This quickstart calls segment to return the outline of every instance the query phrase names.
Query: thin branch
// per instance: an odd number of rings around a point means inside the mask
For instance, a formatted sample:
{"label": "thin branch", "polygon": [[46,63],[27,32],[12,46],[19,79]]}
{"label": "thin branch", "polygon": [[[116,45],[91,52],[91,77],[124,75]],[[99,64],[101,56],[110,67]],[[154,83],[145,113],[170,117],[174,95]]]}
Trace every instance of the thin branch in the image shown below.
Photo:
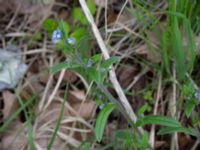
{"label": "thin branch", "polygon": [[[162,88],[161,90],[162,84],[162,75],[160,75],[159,78],[158,87],[157,91],[156,100],[154,107],[153,115],[156,115],[157,113],[158,106],[159,100],[162,94]],[[154,149],[155,147],[155,125],[152,125],[150,133],[149,140],[150,143],[152,148]]]}
{"label": "thin branch", "polygon": [[[174,82],[173,83],[172,87],[173,91],[173,96],[171,100],[169,102],[169,109],[172,117],[175,118],[176,118],[176,110],[177,112],[176,105],[176,82]],[[171,149],[179,150],[177,149],[179,149],[178,144],[178,135],[176,131],[172,136],[171,139]],[[176,81],[176,73],[175,64],[173,64],[173,77],[174,81]]]}
{"label": "thin branch", "polygon": [[[125,109],[126,112],[129,116],[133,122],[136,122],[137,118],[135,114],[124,93],[116,77],[115,71],[114,71],[113,67],[112,67],[109,72],[110,79],[119,97],[120,101]],[[79,0],[80,3],[86,17],[89,22],[90,23],[95,37],[101,50],[105,60],[110,58],[108,51],[97,27],[92,16],[86,3],[85,0]],[[139,130],[142,134],[143,133],[143,129],[141,128],[139,128]]]}

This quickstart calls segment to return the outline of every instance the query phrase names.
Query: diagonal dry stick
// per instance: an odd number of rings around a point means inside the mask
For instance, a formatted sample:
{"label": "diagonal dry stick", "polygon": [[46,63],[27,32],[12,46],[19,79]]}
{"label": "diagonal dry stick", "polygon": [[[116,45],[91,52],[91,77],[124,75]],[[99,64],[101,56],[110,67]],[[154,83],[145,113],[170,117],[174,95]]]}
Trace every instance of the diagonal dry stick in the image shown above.
{"label": "diagonal dry stick", "polygon": [[[110,79],[119,97],[120,101],[125,109],[126,112],[134,123],[135,123],[137,119],[135,114],[124,93],[116,77],[115,71],[114,71],[113,67],[112,67],[109,72]],[[109,59],[110,57],[107,49],[104,42],[96,25],[94,21],[93,17],[90,12],[86,3],[85,0],[79,0],[80,3],[86,17],[89,22],[90,23],[95,37],[101,50],[104,57],[104,59]],[[139,130],[142,134],[143,133],[143,129],[141,128],[139,128]]]}

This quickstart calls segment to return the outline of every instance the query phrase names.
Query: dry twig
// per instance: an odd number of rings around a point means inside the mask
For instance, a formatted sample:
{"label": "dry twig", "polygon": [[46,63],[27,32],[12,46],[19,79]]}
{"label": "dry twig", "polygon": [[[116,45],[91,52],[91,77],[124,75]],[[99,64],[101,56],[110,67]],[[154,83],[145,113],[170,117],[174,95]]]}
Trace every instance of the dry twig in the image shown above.
{"label": "dry twig", "polygon": [[[154,107],[153,115],[156,115],[157,113],[158,106],[159,100],[162,94],[162,77],[160,74],[158,85],[157,93],[156,97],[156,101]],[[155,149],[155,125],[152,125],[149,138],[150,143],[153,149],[154,147]]]}
{"label": "dry twig", "polygon": [[[112,67],[109,72],[111,83],[112,81],[113,86],[115,89],[124,108],[125,108],[126,112],[134,123],[137,119],[135,114],[124,93],[116,77],[115,71],[114,71],[113,67]],[[97,27],[91,14],[85,1],[86,0],[79,0],[79,1],[89,23],[91,24],[94,35],[96,39],[104,57],[104,59],[109,59],[110,57],[107,49],[103,40]],[[143,129],[141,128],[139,128],[139,130],[142,134],[143,133]]]}

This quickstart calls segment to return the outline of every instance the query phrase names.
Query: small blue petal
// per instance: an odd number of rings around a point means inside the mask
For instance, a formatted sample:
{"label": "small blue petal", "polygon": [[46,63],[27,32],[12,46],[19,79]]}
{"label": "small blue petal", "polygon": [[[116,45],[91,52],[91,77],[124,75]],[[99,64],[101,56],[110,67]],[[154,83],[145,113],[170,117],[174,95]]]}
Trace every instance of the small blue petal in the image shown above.
{"label": "small blue petal", "polygon": [[93,63],[93,62],[90,58],[87,63],[87,67],[91,67]]}
{"label": "small blue petal", "polygon": [[53,33],[51,39],[53,43],[58,43],[58,42],[62,37],[62,31],[60,30],[57,30],[53,31]]}
{"label": "small blue petal", "polygon": [[197,98],[199,101],[200,99],[200,93],[196,92],[194,95],[196,99]]}
{"label": "small blue petal", "polygon": [[71,37],[72,38],[68,38],[68,42],[70,45],[74,45],[76,41],[75,38]]}
{"label": "small blue petal", "polygon": [[103,109],[105,105],[104,104],[100,104],[99,107],[99,109]]}
{"label": "small blue petal", "polygon": [[67,58],[66,61],[67,64],[70,64],[71,63],[71,59],[69,58]]}

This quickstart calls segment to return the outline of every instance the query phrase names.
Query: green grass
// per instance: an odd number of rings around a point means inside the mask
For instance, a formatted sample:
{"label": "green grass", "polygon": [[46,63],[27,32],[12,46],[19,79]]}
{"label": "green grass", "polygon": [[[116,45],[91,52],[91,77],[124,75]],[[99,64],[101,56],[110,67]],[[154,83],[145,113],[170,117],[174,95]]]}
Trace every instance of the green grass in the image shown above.
{"label": "green grass", "polygon": [[65,104],[66,101],[68,96],[68,86],[67,84],[64,96],[64,100],[61,106],[61,108],[59,116],[55,127],[54,130],[53,134],[48,145],[47,150],[51,150],[53,145],[58,131],[62,120],[64,114]]}
{"label": "green grass", "polygon": [[[118,149],[121,145],[117,142],[121,142],[124,149],[134,149],[151,148],[149,144],[148,133],[140,134],[136,125],[141,126],[145,129],[146,125],[155,125],[168,126],[165,128],[158,126],[159,132],[156,131],[156,137],[162,138],[167,134],[173,135],[176,132],[178,132],[199,137],[199,130],[196,135],[194,132],[198,123],[197,119],[198,113],[195,108],[200,103],[194,98],[194,93],[200,90],[195,88],[195,82],[191,74],[193,73],[197,58],[195,40],[196,36],[200,33],[200,25],[199,21],[200,9],[200,1],[196,0],[173,0],[164,2],[169,4],[167,8],[161,7],[157,8],[159,1],[155,1],[149,2],[141,0],[133,0],[130,7],[126,9],[136,20],[137,25],[134,32],[139,33],[139,37],[127,34],[128,31],[123,30],[112,34],[111,39],[116,43],[121,40],[124,36],[128,35],[123,48],[118,51],[121,53],[126,53],[126,49],[138,46],[145,44],[153,51],[161,54],[161,62],[156,64],[147,59],[143,56],[139,56],[132,51],[131,56],[119,61],[115,56],[108,60],[104,60],[101,55],[97,46],[93,43],[94,39],[90,34],[90,27],[85,19],[79,6],[74,7],[72,19],[74,19],[75,24],[71,25],[63,21],[59,21],[48,20],[44,25],[49,31],[49,25],[53,24],[54,29],[59,28],[64,31],[64,38],[58,46],[64,56],[68,57],[72,60],[70,64],[61,63],[50,68],[50,73],[60,72],[63,69],[70,69],[77,73],[84,78],[87,83],[92,83],[91,92],[86,96],[91,97],[95,100],[102,95],[102,103],[106,104],[109,102],[115,103],[117,111],[110,114],[114,107],[112,107],[105,112],[105,110],[99,110],[101,115],[100,119],[92,118],[93,124],[96,120],[97,126],[95,132],[97,137],[83,142],[81,146],[86,150],[90,149],[91,145],[96,144],[96,139],[102,147],[99,149]],[[128,63],[132,62],[140,66],[140,71],[147,67],[153,73],[152,78],[149,79],[145,78],[146,83],[136,91],[123,89],[125,94],[131,97],[130,100],[135,105],[134,97],[140,97],[141,101],[140,107],[136,106],[134,111],[138,112],[138,122],[135,124],[130,120],[123,106],[118,100],[118,98],[113,96],[109,90],[113,88],[110,83],[107,75],[111,65],[119,63],[118,67],[121,68]],[[0,133],[4,133],[8,129],[10,124],[18,115],[23,114],[25,117],[25,123],[28,133],[28,142],[30,150],[34,150],[34,140],[33,125],[35,117],[34,111],[31,107],[36,99],[36,95],[33,95],[31,99],[24,101],[18,95],[18,100],[20,104],[19,109],[8,118],[0,128]],[[178,116],[167,116],[167,105],[171,99],[166,99],[170,90],[175,84],[176,88],[176,102],[177,112],[183,113],[183,119],[191,119],[190,127],[179,119]],[[64,96],[64,100],[60,109],[60,113],[53,131],[53,133],[46,149],[51,150],[56,138],[64,114],[65,104],[68,95],[69,85],[67,85]],[[158,109],[164,109],[164,113],[159,116],[152,116],[159,82],[157,79],[162,75],[162,92],[160,98],[162,101]],[[107,122],[115,120],[118,125],[112,138],[104,136],[104,130]],[[155,33],[159,44],[154,48],[149,32]],[[78,40],[74,46],[67,44],[67,37],[73,36]],[[124,130],[120,129],[120,117],[125,118],[123,123],[128,126]],[[92,58],[93,62],[93,67],[87,67],[87,60]],[[96,8],[92,2],[89,0],[93,14]],[[112,47],[112,42],[108,43],[108,47]],[[174,77],[173,73],[174,66],[176,74]],[[158,30],[161,24],[162,31]],[[76,84],[71,87],[75,88]]]}

